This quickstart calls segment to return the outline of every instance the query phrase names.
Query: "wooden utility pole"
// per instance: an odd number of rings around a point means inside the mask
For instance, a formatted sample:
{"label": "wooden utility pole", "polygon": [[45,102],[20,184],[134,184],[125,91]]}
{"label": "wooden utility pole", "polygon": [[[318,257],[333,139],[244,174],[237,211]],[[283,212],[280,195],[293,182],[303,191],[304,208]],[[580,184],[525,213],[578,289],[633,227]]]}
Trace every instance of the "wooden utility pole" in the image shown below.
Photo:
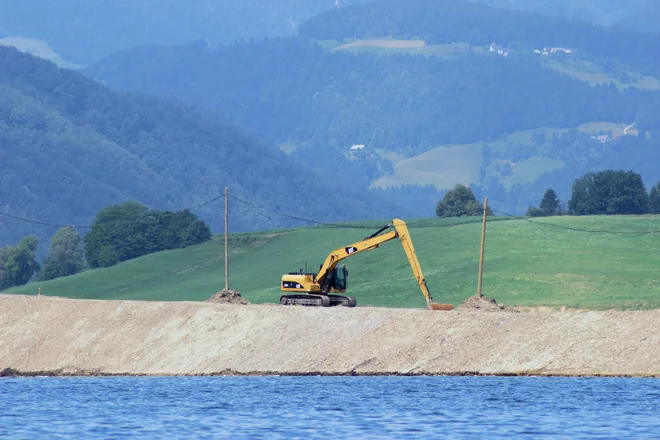
{"label": "wooden utility pole", "polygon": [[224,231],[225,239],[225,291],[229,291],[229,276],[228,253],[228,196],[228,186],[225,189],[225,233]]}
{"label": "wooden utility pole", "polygon": [[484,200],[484,206],[482,226],[481,244],[480,257],[479,269],[478,280],[478,297],[481,298],[482,296],[483,265],[484,263],[485,246],[486,226],[487,222],[488,200],[487,196]]}

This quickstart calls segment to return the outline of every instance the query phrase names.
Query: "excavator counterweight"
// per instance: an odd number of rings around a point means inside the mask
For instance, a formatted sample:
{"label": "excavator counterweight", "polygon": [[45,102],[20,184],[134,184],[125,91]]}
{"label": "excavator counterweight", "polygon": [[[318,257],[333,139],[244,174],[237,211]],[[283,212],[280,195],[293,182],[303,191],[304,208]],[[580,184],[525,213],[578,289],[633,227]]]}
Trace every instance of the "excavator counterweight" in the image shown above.
{"label": "excavator counterweight", "polygon": [[317,273],[307,271],[293,272],[282,276],[281,290],[288,293],[281,296],[280,301],[283,305],[299,305],[327,307],[337,305],[353,307],[357,304],[355,298],[338,294],[346,293],[348,272],[345,266],[338,266],[341,261],[356,254],[378,248],[380,244],[398,238],[402,245],[410,263],[414,276],[425,298],[428,310],[453,310],[453,306],[449,304],[439,304],[434,302],[429,290],[420,265],[405,222],[395,218],[392,223],[360,241],[332,251],[327,257]]}

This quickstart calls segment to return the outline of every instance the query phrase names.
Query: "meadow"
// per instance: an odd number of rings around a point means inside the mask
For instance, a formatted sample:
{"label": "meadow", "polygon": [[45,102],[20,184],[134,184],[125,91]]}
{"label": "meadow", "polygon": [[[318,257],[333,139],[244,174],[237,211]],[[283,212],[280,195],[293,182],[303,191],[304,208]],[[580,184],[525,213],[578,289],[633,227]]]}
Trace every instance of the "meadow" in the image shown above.
{"label": "meadow", "polygon": [[[488,222],[484,279],[484,294],[507,306],[634,310],[660,308],[660,252],[660,216],[613,216],[577,217],[563,216],[530,220],[518,218]],[[42,294],[77,298],[176,301],[203,301],[224,287],[224,238],[216,236],[212,242],[184,249],[157,253],[123,263],[111,268],[90,270],[74,276],[12,289],[14,293],[36,294],[39,287]],[[307,264],[316,269],[331,250],[359,241],[377,229],[378,222],[370,222],[373,229],[319,227],[230,235],[230,286],[253,303],[278,303],[280,278],[283,273],[299,270]],[[411,235],[431,292],[437,302],[457,304],[476,293],[481,225],[479,218],[463,219],[433,219],[409,222]],[[349,273],[349,294],[356,297],[360,306],[422,308],[424,301],[399,241],[393,240],[372,251],[345,260]]]}

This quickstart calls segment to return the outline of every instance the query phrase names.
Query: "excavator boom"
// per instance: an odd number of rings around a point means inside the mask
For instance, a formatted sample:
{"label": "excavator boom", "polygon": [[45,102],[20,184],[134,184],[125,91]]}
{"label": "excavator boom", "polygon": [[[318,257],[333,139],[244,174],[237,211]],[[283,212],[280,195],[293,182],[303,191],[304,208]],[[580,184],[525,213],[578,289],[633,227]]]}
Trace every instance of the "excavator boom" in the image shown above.
{"label": "excavator boom", "polygon": [[427,308],[434,310],[452,310],[453,306],[450,304],[442,304],[434,303],[415,251],[407,226],[404,221],[397,219],[393,219],[393,225],[399,238],[410,263],[414,275],[427,303]]}

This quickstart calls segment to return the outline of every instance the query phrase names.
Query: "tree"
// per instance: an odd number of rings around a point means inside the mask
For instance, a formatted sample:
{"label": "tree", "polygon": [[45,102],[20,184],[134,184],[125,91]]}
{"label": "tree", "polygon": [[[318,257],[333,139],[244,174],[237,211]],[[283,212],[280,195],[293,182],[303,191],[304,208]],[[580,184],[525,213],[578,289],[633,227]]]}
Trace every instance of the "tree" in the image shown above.
{"label": "tree", "polygon": [[649,212],[653,214],[660,214],[660,181],[651,189],[649,197]]}
{"label": "tree", "polygon": [[0,264],[2,264],[2,268],[0,268],[0,288],[5,288],[27,284],[31,280],[35,273],[39,271],[40,266],[36,260],[36,253],[39,241],[35,236],[29,236],[24,238],[14,247],[5,248],[0,253]]}
{"label": "tree", "polygon": [[576,215],[602,215],[625,214],[643,214],[649,211],[649,196],[646,192],[641,176],[631,171],[616,170],[608,170],[596,173],[591,172],[573,182],[572,197],[569,203],[569,211]]}
{"label": "tree", "polygon": [[44,281],[75,274],[83,270],[85,266],[84,259],[84,253],[81,236],[73,227],[62,227],[54,235],[51,240],[48,256],[44,262],[44,268],[39,272],[38,280]]}
{"label": "tree", "polygon": [[[439,201],[436,207],[436,215],[443,218],[450,217],[477,216],[483,214],[483,205],[478,202],[472,190],[464,185],[458,184],[455,188],[447,192],[441,201]],[[489,208],[488,215],[493,215]]]}
{"label": "tree", "polygon": [[561,208],[561,203],[553,189],[548,189],[545,193],[541,202],[538,208],[530,207],[526,215],[533,217],[550,216],[559,215],[562,213]]}
{"label": "tree", "polygon": [[211,240],[211,232],[209,226],[188,210],[173,212],[152,210],[136,202],[128,202],[121,205],[115,205],[104,208],[97,216],[90,231],[84,238],[87,261],[92,268],[108,267],[120,262],[158,251],[181,248]]}

